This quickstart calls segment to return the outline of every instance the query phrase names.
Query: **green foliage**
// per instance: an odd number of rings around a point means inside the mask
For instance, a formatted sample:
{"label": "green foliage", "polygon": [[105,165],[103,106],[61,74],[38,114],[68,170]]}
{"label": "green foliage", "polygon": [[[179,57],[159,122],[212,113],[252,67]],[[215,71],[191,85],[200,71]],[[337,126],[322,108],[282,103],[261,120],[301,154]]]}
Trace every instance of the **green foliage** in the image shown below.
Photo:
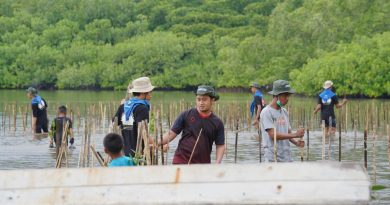
{"label": "green foliage", "polygon": [[292,72],[290,77],[294,79],[293,84],[297,87],[298,91],[314,95],[318,90],[323,82],[328,79],[333,79],[339,93],[346,93],[355,95],[362,94],[372,97],[377,97],[384,94],[390,95],[389,78],[390,80],[390,32],[386,32],[375,36],[371,38],[365,37],[357,37],[352,43],[339,45],[335,51],[323,54],[319,58],[310,60],[302,69],[297,69]]}
{"label": "green foliage", "polygon": [[270,84],[277,79],[290,79],[298,91],[310,95],[318,93],[324,80],[334,80],[338,92],[353,95],[364,95],[374,97],[390,94],[389,57],[390,1],[380,0],[329,1],[325,0],[216,0],[165,1],[151,0],[136,1],[120,0],[113,1],[97,0],[16,0],[0,0],[0,88],[21,88],[34,84],[40,86],[64,89],[92,88],[125,89],[131,80],[140,76],[148,75],[158,87],[180,88],[191,87],[201,84],[209,84],[221,87],[246,87],[249,82],[256,81],[262,84]]}
{"label": "green foliage", "polygon": [[377,191],[382,190],[388,188],[386,186],[380,185],[373,185],[371,188],[372,191]]}

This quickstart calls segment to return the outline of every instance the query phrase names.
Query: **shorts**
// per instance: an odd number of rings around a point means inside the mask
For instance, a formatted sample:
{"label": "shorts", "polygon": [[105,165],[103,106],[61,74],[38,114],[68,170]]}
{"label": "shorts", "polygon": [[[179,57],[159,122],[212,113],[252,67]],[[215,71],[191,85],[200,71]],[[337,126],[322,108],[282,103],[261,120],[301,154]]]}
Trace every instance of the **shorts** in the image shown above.
{"label": "shorts", "polygon": [[39,122],[36,126],[35,133],[42,133],[43,130],[43,133],[48,133],[48,126],[47,122],[45,125],[45,123],[39,124]]}
{"label": "shorts", "polygon": [[[325,117],[327,118],[321,118],[321,123],[322,125],[322,120],[326,121],[325,122],[325,127],[329,127],[330,123],[329,121],[329,117]],[[336,121],[335,117],[332,117],[331,120],[331,127],[336,128]]]}

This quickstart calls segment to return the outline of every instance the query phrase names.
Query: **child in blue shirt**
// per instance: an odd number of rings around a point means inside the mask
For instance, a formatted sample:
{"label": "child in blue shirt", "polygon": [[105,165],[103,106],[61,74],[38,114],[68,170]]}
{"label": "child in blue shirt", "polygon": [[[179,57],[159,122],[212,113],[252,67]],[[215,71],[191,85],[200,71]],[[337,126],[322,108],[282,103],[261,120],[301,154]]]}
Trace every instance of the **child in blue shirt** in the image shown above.
{"label": "child in blue shirt", "polygon": [[104,151],[110,156],[112,160],[108,165],[108,167],[129,166],[133,166],[135,165],[132,158],[130,157],[124,156],[122,152],[123,146],[123,140],[121,136],[115,133],[110,133],[105,136],[105,137],[103,141],[104,147]]}

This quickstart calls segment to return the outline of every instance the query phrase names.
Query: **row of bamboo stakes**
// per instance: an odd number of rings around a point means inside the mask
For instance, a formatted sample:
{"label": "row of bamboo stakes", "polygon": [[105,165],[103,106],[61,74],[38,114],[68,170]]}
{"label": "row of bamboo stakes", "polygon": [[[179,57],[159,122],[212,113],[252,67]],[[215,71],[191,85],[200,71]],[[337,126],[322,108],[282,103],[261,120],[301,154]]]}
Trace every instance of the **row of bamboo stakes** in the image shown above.
{"label": "row of bamboo stakes", "polygon": [[[368,117],[370,121],[368,129],[373,130],[374,124],[376,128],[383,128],[382,132],[386,134],[386,125],[390,123],[390,104],[386,103],[373,103],[364,103],[357,102],[353,104],[346,104],[345,108],[340,109],[343,111],[336,113],[336,117],[341,124],[342,128],[344,132],[351,129],[363,130],[367,116],[366,108],[368,111]],[[105,128],[109,126],[107,119],[114,115],[118,106],[118,102],[99,102],[95,103],[72,103],[67,105],[72,119],[79,119],[87,114],[96,119],[96,123]],[[225,102],[217,103],[214,110],[219,117],[224,121],[225,127],[229,130],[234,131],[236,126],[236,120],[239,119],[240,123],[240,127],[244,127],[250,124],[251,118],[249,111],[250,102]],[[24,132],[29,127],[29,123],[31,112],[29,104],[19,104],[15,103],[4,103],[0,108],[2,118],[0,129],[11,131],[15,131],[21,127],[17,125],[17,120],[22,120],[21,124]],[[305,125],[313,130],[321,130],[321,125],[319,115],[312,115],[312,108],[305,105],[290,105],[286,107],[290,115],[290,122],[292,122],[292,127],[297,127]],[[181,101],[163,105],[164,110],[168,111],[163,113],[170,124],[180,112],[190,107],[194,107],[196,103]],[[49,101],[49,113],[55,113],[57,107],[61,105],[56,102],[53,106]],[[77,124],[77,130],[80,130],[81,124]],[[157,104],[160,108],[162,103]]]}
{"label": "row of bamboo stakes", "polygon": [[[343,108],[336,112],[339,140],[339,160],[342,161],[342,151],[341,140],[344,132],[352,131],[354,135],[354,151],[356,148],[357,132],[362,131],[364,136],[364,162],[366,168],[368,161],[367,153],[369,136],[371,136],[372,149],[373,155],[373,169],[376,169],[376,141],[378,137],[386,135],[390,138],[389,124],[390,124],[390,103],[377,103],[373,101],[370,103],[357,102],[348,104]],[[98,131],[106,133],[110,131],[111,119],[119,106],[117,102],[99,102],[95,103],[71,103],[67,105],[69,111],[68,115],[73,121],[73,128],[79,136],[84,122],[84,134],[82,138],[82,146],[79,157],[78,166],[80,167],[93,166],[95,160],[103,165],[107,164],[108,158],[97,157],[102,154],[91,151],[94,142],[93,137]],[[214,112],[221,118],[225,126],[225,132],[229,131],[235,133],[234,162],[237,162],[237,158],[239,133],[244,130],[251,129],[251,118],[249,111],[250,102],[240,102],[218,102],[214,108]],[[151,112],[152,120],[155,123],[149,128],[143,127],[147,135],[152,135],[157,142],[164,132],[163,127],[170,127],[180,112],[195,106],[195,102],[188,102],[181,100],[169,104],[161,102],[153,104]],[[0,106],[1,112],[1,123],[0,130],[6,132],[28,131],[31,123],[31,112],[29,104],[20,104],[14,103],[4,103]],[[310,131],[323,130],[323,126],[320,122],[319,115],[313,115],[312,108],[304,105],[290,105],[286,107],[289,114],[292,128],[304,127],[306,131],[306,160],[309,161],[310,149]],[[150,157],[146,159],[146,164],[159,164],[158,159],[160,159],[160,164],[167,164],[168,155],[159,148],[160,152],[154,152]],[[49,103],[48,114],[55,113],[59,103]],[[390,139],[389,141],[388,150],[389,163],[390,168]],[[261,145],[259,145],[259,158],[261,163]],[[323,149],[322,154],[322,159],[325,159],[325,154]],[[301,159],[303,162],[303,150],[301,150]],[[324,139],[322,142],[324,147],[327,142]],[[119,133],[119,130],[111,130]],[[328,148],[328,153],[332,150]]]}

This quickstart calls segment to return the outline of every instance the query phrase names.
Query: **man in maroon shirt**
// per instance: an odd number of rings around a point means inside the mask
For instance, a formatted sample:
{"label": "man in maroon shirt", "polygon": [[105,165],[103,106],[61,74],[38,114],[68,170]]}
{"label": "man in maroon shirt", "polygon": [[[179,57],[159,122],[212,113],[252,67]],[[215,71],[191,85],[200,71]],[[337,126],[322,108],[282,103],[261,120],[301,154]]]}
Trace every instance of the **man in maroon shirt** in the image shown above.
{"label": "man in maroon shirt", "polygon": [[212,147],[215,142],[216,146],[216,163],[221,163],[225,148],[224,142],[225,144],[224,127],[222,122],[212,111],[212,106],[219,98],[219,97],[211,86],[200,85],[196,92],[196,107],[183,112],[179,115],[171,129],[164,137],[162,142],[164,145],[176,138],[178,134],[182,133],[182,136],[180,140],[173,159],[173,164],[188,164],[207,163],[211,163],[211,159],[210,156],[212,151]]}

